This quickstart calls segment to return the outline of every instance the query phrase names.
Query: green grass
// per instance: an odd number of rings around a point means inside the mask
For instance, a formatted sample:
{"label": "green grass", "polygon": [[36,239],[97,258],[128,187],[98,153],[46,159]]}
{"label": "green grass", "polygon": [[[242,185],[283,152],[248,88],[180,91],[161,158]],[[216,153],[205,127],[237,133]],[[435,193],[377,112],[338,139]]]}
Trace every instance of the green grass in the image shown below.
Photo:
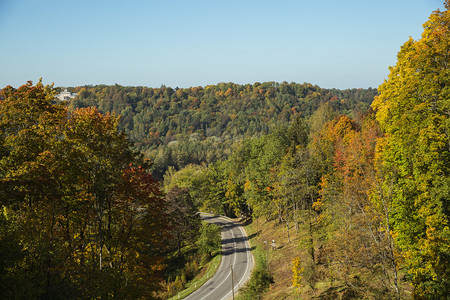
{"label": "green grass", "polygon": [[[213,276],[216,272],[220,265],[221,259],[221,242],[216,246],[218,247],[212,254],[212,259],[199,267],[199,271],[197,275],[193,279],[188,282],[184,283],[184,289],[180,291],[175,295],[168,299],[181,299],[186,297],[198,289]],[[202,226],[209,223],[202,221]],[[219,229],[218,233],[220,238],[221,232]],[[203,262],[205,258],[204,256],[200,261]]]}

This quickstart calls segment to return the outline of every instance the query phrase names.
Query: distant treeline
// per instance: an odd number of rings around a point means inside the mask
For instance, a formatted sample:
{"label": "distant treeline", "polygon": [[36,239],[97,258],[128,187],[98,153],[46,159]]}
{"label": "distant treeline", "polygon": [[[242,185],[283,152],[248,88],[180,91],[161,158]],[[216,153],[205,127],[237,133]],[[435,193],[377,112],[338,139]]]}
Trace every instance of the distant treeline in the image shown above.
{"label": "distant treeline", "polygon": [[163,86],[159,88],[112,86],[103,85],[79,87],[70,89],[79,93],[77,97],[69,103],[72,109],[95,106],[103,113],[110,112],[121,116],[119,129],[124,131],[134,143],[137,150],[141,151],[153,161],[153,172],[160,179],[170,165],[178,169],[190,163],[212,163],[229,155],[233,143],[246,137],[254,137],[272,132],[275,127],[286,126],[297,115],[308,120],[318,108],[325,105],[337,114],[353,115],[359,111],[366,111],[377,94],[377,89],[325,89],[309,84],[267,82],[242,85],[231,83],[221,83],[204,87],[174,88]]}

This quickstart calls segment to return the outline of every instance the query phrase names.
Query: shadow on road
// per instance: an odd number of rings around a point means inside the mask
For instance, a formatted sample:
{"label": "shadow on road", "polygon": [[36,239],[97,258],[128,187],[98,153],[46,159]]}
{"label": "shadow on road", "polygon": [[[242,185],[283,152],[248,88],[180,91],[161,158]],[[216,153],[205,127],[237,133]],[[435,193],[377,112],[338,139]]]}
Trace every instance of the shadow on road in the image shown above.
{"label": "shadow on road", "polygon": [[221,244],[224,245],[231,243],[237,242],[236,243],[248,241],[248,238],[246,237],[238,237],[234,238],[222,239]]}
{"label": "shadow on road", "polygon": [[254,233],[248,236],[248,240],[250,240],[256,237],[257,235],[257,233]]}
{"label": "shadow on road", "polygon": [[222,250],[222,255],[225,256],[231,255],[235,253],[242,253],[254,250],[255,248],[255,246],[254,246],[250,248],[244,247],[246,248],[236,248],[236,249],[232,247],[225,249]]}
{"label": "shadow on road", "polygon": [[238,226],[237,224],[233,223],[227,223],[223,225],[222,224],[222,228],[225,230],[228,229],[232,229]]}
{"label": "shadow on road", "polygon": [[217,218],[217,216],[207,216],[201,215],[201,219],[204,220],[208,220]]}

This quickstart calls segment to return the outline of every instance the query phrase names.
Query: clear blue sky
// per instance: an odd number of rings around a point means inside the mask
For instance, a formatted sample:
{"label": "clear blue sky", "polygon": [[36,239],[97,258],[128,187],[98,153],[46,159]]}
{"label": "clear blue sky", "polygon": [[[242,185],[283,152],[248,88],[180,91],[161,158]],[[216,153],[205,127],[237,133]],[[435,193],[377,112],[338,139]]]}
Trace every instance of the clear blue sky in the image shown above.
{"label": "clear blue sky", "polygon": [[0,0],[0,88],[10,85],[17,87],[31,80],[35,82],[42,76],[45,84],[54,82],[56,86],[76,86],[88,84],[113,84],[158,87],[162,84],[173,87],[201,86],[223,82],[248,83],[270,81],[307,82],[327,88],[377,87],[387,77],[389,65],[394,65],[401,45],[411,36],[415,39],[420,38],[423,24],[435,9],[444,9],[442,0],[311,0],[273,1],[233,0],[227,1],[205,0],[88,0]]}

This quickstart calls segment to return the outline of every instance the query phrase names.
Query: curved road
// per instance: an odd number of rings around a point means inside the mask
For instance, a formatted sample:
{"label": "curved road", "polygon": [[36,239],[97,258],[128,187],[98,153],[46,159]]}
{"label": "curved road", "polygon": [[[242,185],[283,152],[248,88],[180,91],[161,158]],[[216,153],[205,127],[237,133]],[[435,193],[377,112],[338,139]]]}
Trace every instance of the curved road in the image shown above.
{"label": "curved road", "polygon": [[250,250],[248,239],[242,227],[234,222],[226,218],[204,213],[200,213],[202,220],[219,225],[223,228],[221,232],[222,244],[222,257],[221,264],[214,276],[196,291],[184,299],[195,300],[219,300],[232,299],[232,288],[231,265],[233,270],[234,294],[239,290],[250,277],[251,271],[253,267],[253,259]]}

